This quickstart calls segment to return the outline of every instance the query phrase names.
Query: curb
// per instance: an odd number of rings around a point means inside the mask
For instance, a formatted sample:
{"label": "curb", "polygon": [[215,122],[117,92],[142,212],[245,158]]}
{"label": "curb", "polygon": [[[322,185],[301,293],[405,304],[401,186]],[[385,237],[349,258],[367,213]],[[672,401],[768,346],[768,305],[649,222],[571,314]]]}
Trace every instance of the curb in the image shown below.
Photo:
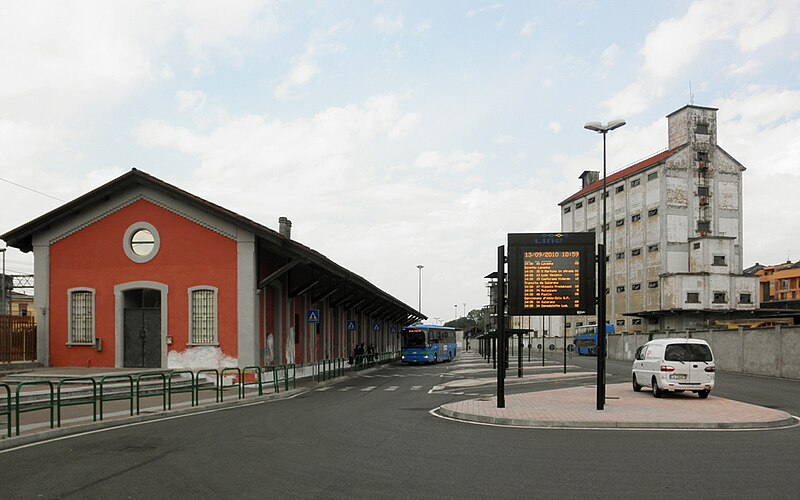
{"label": "curb", "polygon": [[624,421],[606,422],[570,421],[527,420],[471,414],[442,407],[437,407],[432,413],[465,422],[514,427],[533,428],[568,429],[610,429],[633,430],[641,429],[662,430],[754,430],[775,429],[795,426],[799,422],[795,417],[789,416],[785,419],[766,422],[728,422],[706,423],[674,422],[636,422]]}

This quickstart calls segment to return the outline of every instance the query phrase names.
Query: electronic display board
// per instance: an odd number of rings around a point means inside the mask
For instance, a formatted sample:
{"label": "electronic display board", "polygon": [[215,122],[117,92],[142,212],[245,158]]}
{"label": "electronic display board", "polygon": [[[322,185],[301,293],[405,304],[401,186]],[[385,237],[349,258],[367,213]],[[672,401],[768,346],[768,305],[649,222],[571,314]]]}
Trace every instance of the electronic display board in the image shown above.
{"label": "electronic display board", "polygon": [[508,235],[508,315],[531,315],[550,316],[595,314],[595,233],[517,233]]}

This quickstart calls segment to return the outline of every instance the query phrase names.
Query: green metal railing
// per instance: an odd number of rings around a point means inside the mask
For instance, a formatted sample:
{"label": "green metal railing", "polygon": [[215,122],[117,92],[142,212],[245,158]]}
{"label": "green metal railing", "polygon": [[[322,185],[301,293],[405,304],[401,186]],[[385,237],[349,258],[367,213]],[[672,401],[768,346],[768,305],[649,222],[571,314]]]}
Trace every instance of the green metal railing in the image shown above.
{"label": "green metal railing", "polygon": [[[199,406],[199,394],[201,390],[206,391],[213,391],[215,395],[215,402],[220,402],[220,396],[218,388],[220,384],[220,375],[218,370],[214,369],[203,369],[196,372],[195,383],[195,394],[196,400]],[[200,378],[203,373],[214,374],[214,382],[213,387],[200,387]]]}
{"label": "green metal railing", "polygon": [[[20,413],[29,412],[45,409],[50,409],[50,428],[54,429],[54,387],[52,381],[25,381],[18,384],[16,390],[15,406],[16,428],[16,435],[20,436]],[[22,409],[19,401],[21,389],[26,386],[34,386],[37,385],[47,385],[49,388],[49,404],[33,405],[24,409]]]}
{"label": "green metal railing", "polygon": [[[167,377],[165,373],[161,372],[146,372],[137,375],[136,380],[136,412],[138,416],[140,413],[140,400],[144,397],[151,397],[162,396],[162,408],[165,412],[167,408]],[[161,381],[161,390],[155,390],[148,394],[142,394],[141,389],[141,384],[142,380],[150,379],[154,379],[158,377]]]}
{"label": "green metal railing", "polygon": [[[61,408],[67,406],[92,405],[93,417],[93,421],[97,421],[97,383],[93,377],[73,377],[71,378],[65,378],[60,380],[57,387],[57,426],[61,428]],[[62,401],[62,386],[65,384],[86,384],[90,383],[92,387],[92,393],[91,398],[78,396],[73,400]]]}
{"label": "green metal railing", "polygon": [[12,418],[11,416],[12,410],[11,389],[9,385],[4,383],[0,383],[0,387],[4,388],[6,392],[6,404],[4,410],[0,411],[0,416],[5,415],[7,419],[7,436],[11,438],[12,432]]}
{"label": "green metal railing", "polygon": [[[290,368],[292,373],[291,377],[292,383],[293,388],[296,388],[296,364],[288,364],[284,365],[279,365],[274,368],[277,371],[283,371],[284,387],[287,392],[289,389],[289,379],[290,381],[289,372]],[[280,381],[280,372],[277,377]]]}
{"label": "green metal railing", "polygon": [[239,368],[232,367],[222,368],[222,370],[220,373],[220,383],[219,387],[220,401],[224,401],[224,396],[226,388],[224,384],[224,376],[228,373],[232,373],[236,375],[236,383],[229,387],[236,387],[239,399],[242,399],[243,397],[242,393],[243,391],[241,383],[241,372]]}
{"label": "green metal railing", "polygon": [[278,376],[278,372],[275,366],[261,366],[262,373],[271,372],[272,374],[272,382],[273,390],[276,394],[280,392],[280,385]]}
{"label": "green metal railing", "polygon": [[[133,377],[130,375],[126,375],[110,375],[104,376],[100,379],[99,388],[99,406],[100,420],[103,421],[104,411],[104,402],[109,401],[128,400],[130,403],[130,415],[133,415],[134,402],[133,389]],[[126,396],[125,392],[118,394],[104,394],[104,388],[106,383],[113,380],[127,380],[129,385],[129,390]]]}
{"label": "green metal railing", "polygon": [[[195,393],[195,382],[194,373],[190,370],[178,370],[170,372],[168,380],[168,409],[172,410],[172,395],[180,393],[189,393],[191,398],[191,405],[193,408],[196,404]],[[183,386],[173,387],[173,379],[176,377],[183,376],[188,374],[190,382],[189,386]]]}
{"label": "green metal railing", "polygon": [[[263,395],[263,389],[261,377],[261,368],[258,366],[250,366],[242,368],[240,382],[241,380],[241,389],[242,397],[246,397],[246,387],[253,386],[257,387],[257,391],[259,396]],[[246,375],[248,371],[252,371],[254,376],[255,380],[254,382],[246,382]]]}

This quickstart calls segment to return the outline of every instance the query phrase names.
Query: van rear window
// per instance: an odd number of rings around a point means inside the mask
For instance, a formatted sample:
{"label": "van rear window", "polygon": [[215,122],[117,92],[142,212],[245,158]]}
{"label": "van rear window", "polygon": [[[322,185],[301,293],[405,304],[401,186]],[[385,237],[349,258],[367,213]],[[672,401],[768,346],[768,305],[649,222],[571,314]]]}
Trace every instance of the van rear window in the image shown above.
{"label": "van rear window", "polygon": [[714,360],[711,351],[707,345],[701,344],[690,344],[671,344],[666,347],[665,356],[666,361],[710,362]]}

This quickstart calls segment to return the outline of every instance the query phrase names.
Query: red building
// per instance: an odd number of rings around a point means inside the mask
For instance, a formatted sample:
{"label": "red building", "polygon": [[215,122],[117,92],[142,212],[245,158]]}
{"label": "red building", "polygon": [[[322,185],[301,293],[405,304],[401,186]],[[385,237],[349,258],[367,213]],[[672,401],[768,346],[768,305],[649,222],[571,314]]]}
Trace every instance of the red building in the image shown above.
{"label": "red building", "polygon": [[281,217],[279,233],[135,169],[120,177],[0,237],[10,246],[34,254],[35,306],[38,313],[37,360],[47,366],[188,368],[266,365],[290,363],[311,364],[320,359],[346,357],[357,343],[373,344],[379,352],[397,348],[397,330],[425,316],[317,252],[290,239],[291,222]]}

